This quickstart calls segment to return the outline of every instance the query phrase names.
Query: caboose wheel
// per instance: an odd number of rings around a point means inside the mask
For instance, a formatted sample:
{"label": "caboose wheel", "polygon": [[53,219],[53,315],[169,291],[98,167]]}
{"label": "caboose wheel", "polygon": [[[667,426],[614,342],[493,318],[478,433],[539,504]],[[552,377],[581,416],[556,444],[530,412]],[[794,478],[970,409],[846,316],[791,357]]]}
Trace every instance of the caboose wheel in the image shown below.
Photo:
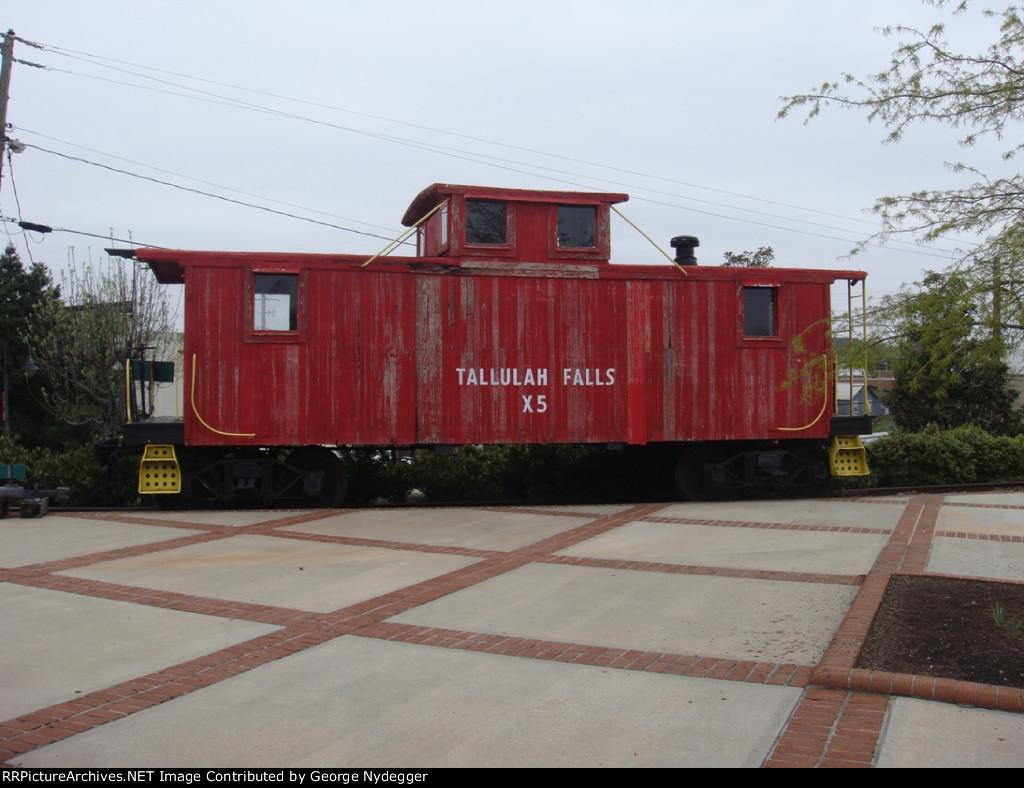
{"label": "caboose wheel", "polygon": [[340,506],[346,495],[348,487],[347,475],[340,461],[333,452],[323,447],[313,446],[296,449],[287,459],[287,465],[301,472],[322,472],[319,493],[308,497],[305,502],[308,506],[320,508],[331,508]]}
{"label": "caboose wheel", "polygon": [[726,458],[725,452],[715,446],[701,446],[684,453],[677,463],[675,470],[675,484],[677,493],[686,500],[697,501],[717,500],[726,494],[725,479],[721,477],[724,471],[721,467]]}
{"label": "caboose wheel", "polygon": [[805,497],[821,497],[830,491],[833,481],[830,473],[827,453],[824,447],[808,444],[796,448],[793,452],[798,462],[789,485],[789,492],[794,495]]}
{"label": "caboose wheel", "polygon": [[194,506],[207,506],[218,500],[218,491],[223,489],[224,469],[218,465],[218,461],[223,458],[223,452],[210,448],[188,448],[177,451],[182,478],[182,486],[180,496],[161,496],[169,500],[163,505],[173,508],[188,508]]}

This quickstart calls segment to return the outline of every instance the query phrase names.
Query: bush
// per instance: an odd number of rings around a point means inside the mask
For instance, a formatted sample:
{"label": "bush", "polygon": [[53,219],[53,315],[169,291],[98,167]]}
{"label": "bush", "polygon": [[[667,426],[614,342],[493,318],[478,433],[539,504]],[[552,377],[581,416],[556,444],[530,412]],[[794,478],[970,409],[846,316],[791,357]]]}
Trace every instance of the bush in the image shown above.
{"label": "bush", "polygon": [[409,457],[397,457],[391,452],[360,450],[346,452],[343,456],[351,481],[352,503],[369,503],[374,501],[403,502],[412,490],[419,490],[426,500],[434,502],[515,501],[561,501],[605,500],[617,496],[626,499],[637,495],[636,468],[629,462],[626,451],[606,451],[603,447],[584,445],[490,445],[460,447],[448,452],[418,450]]}
{"label": "bush", "polygon": [[407,457],[401,456],[390,450],[354,449],[341,454],[342,461],[349,478],[349,492],[345,503],[356,505],[363,505],[379,501],[388,502],[403,502],[408,492],[414,485]]}
{"label": "bush", "polygon": [[[395,452],[364,449],[342,452],[342,457],[351,480],[349,503],[357,505],[380,501],[403,503],[415,489],[431,502],[520,501],[555,501],[644,500],[673,493],[661,488],[660,460],[638,451],[606,451],[603,447],[584,445],[501,446],[461,447],[450,452],[418,451],[403,456]],[[1024,480],[1024,434],[1013,437],[994,436],[973,425],[943,431],[933,425],[919,432],[895,432],[868,445],[867,452],[871,476],[840,479],[840,487],[848,488],[1008,482]],[[25,464],[28,478],[21,484],[28,489],[70,488],[69,497],[55,505],[80,506],[125,506],[139,503],[137,488],[138,455],[122,457],[108,467],[95,460],[91,445],[59,450],[23,447],[16,439],[0,437],[0,463]]]}
{"label": "bush", "polygon": [[964,426],[946,430],[931,425],[918,432],[896,432],[867,445],[868,464],[872,471],[871,486],[892,487],[1004,482],[1024,480],[1024,436],[1010,437],[991,435],[977,426]]}
{"label": "bush", "polygon": [[[62,487],[70,488],[67,499],[52,501],[53,505],[77,506],[132,505],[138,502],[137,485],[138,457],[123,458],[111,464],[109,476],[105,476],[108,469],[95,460],[91,446],[80,446],[62,450],[23,447],[15,438],[0,437],[0,463],[20,464],[26,466],[26,479],[15,482],[28,490],[37,489],[53,490]],[[104,483],[109,485],[108,494],[104,500]]]}

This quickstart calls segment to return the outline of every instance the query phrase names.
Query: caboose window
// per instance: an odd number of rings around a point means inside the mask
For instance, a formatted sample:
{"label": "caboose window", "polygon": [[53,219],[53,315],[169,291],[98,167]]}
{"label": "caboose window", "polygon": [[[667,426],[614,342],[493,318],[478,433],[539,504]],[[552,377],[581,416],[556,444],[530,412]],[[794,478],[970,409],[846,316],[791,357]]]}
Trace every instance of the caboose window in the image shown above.
{"label": "caboose window", "polygon": [[772,287],[743,287],[744,336],[776,336],[776,318],[775,311],[776,289]]}
{"label": "caboose window", "polygon": [[487,200],[466,199],[466,243],[471,244],[506,244],[506,207],[504,202]]}
{"label": "caboose window", "polygon": [[592,206],[558,206],[557,223],[557,246],[562,247],[578,247],[593,248],[596,244],[596,208]]}
{"label": "caboose window", "polygon": [[440,250],[446,250],[449,242],[448,234],[449,208],[447,203],[440,208],[439,215],[439,229],[440,233],[439,246]]}
{"label": "caboose window", "polygon": [[257,331],[297,331],[298,276],[294,274],[278,274],[256,273],[254,277],[253,328]]}

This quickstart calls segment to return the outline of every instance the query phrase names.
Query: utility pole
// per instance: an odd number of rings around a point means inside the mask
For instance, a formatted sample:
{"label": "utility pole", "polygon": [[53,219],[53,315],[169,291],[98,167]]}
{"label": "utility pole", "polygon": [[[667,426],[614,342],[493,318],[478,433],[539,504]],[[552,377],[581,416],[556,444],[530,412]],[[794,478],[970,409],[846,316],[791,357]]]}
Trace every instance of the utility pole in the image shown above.
{"label": "utility pole", "polygon": [[2,177],[3,160],[7,145],[7,123],[6,119],[13,58],[13,50],[15,35],[14,31],[9,29],[4,38],[2,46],[2,62],[0,62],[0,177]]}

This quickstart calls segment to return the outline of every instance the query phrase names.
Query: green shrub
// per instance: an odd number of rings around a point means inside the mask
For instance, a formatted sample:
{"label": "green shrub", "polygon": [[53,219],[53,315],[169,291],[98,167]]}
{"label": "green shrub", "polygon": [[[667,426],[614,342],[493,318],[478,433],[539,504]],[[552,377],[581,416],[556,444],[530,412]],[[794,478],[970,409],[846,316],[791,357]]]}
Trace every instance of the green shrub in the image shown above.
{"label": "green shrub", "polygon": [[868,464],[872,471],[870,486],[891,487],[1003,482],[1024,480],[1024,436],[1010,437],[991,435],[978,427],[969,425],[946,430],[931,425],[920,432],[896,432],[867,445]]}
{"label": "green shrub", "polygon": [[460,447],[450,451],[419,450],[401,459],[390,452],[359,450],[346,452],[343,456],[351,481],[352,503],[370,503],[374,501],[404,502],[411,491],[419,491],[425,499],[434,502],[513,501],[577,501],[606,499],[617,496],[627,499],[637,494],[636,473],[623,451],[606,451],[603,447],[584,445],[489,445]]}
{"label": "green shrub", "polygon": [[[79,446],[61,450],[42,448],[25,448],[15,438],[3,437],[0,441],[0,463],[20,464],[26,466],[26,480],[16,482],[28,490],[37,489],[54,490],[61,487],[69,488],[68,498],[51,502],[58,506],[99,506],[104,505],[123,506],[137,503],[137,458],[123,458],[112,464],[109,471],[94,458],[91,446]],[[105,485],[108,493],[104,497]]]}
{"label": "green shrub", "polygon": [[[629,451],[608,451],[599,446],[581,445],[498,446],[462,447],[446,453],[422,450],[400,456],[397,452],[361,449],[341,453],[351,481],[349,503],[359,505],[380,501],[406,503],[412,491],[420,491],[431,502],[536,501],[640,500],[673,494],[655,483],[670,478],[653,455]],[[973,425],[946,430],[931,426],[919,432],[895,432],[868,445],[867,452],[871,475],[839,480],[843,488],[896,487],[1024,480],[1024,434],[1013,438],[992,435]],[[61,450],[23,447],[17,440],[0,436],[0,463],[25,464],[28,478],[22,484],[28,489],[71,488],[68,498],[54,505],[81,506],[124,506],[137,504],[138,456],[119,457],[108,468],[95,460],[91,445]]]}
{"label": "green shrub", "polygon": [[346,502],[353,505],[363,505],[377,501],[390,502],[403,502],[408,492],[414,485],[407,457],[402,457],[391,451],[383,451],[372,449],[354,449],[342,453],[342,460],[349,478],[349,492]]}

